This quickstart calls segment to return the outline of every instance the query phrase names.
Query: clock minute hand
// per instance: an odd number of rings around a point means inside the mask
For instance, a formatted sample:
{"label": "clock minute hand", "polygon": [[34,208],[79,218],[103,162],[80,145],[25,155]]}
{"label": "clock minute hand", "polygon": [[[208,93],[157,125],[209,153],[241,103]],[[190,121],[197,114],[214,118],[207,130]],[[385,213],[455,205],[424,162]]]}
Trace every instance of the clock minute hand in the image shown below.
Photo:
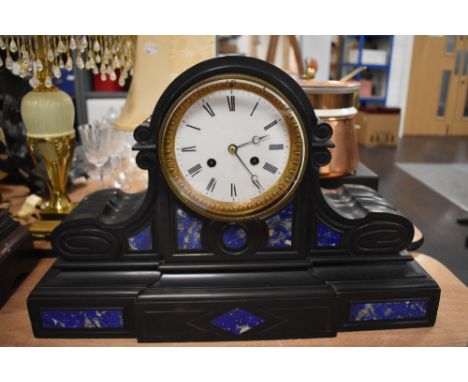
{"label": "clock minute hand", "polygon": [[260,183],[257,175],[252,175],[251,180],[256,187],[261,190],[262,189],[263,189],[262,185]]}
{"label": "clock minute hand", "polygon": [[244,167],[249,173],[251,176],[255,176],[253,174],[242,159],[240,157],[237,152],[238,151],[234,152],[234,154]]}
{"label": "clock minute hand", "polygon": [[261,137],[255,136],[249,141],[239,145],[237,145],[237,149],[238,148],[251,144],[257,144],[264,139],[268,137],[268,135],[263,135],[265,136],[259,136]]}
{"label": "clock minute hand", "polygon": [[243,160],[241,159],[236,150],[236,151],[233,152],[234,154],[241,163],[246,170],[248,171],[251,176],[251,180],[254,185],[259,189],[263,189],[258,179],[258,176],[253,174]]}

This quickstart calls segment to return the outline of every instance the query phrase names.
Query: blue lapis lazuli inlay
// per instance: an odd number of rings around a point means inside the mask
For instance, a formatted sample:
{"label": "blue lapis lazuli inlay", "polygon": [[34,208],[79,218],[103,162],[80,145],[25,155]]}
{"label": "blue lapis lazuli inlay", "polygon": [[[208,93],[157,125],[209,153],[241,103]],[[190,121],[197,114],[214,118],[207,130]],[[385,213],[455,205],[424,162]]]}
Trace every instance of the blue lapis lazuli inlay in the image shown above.
{"label": "blue lapis lazuli inlay", "polygon": [[238,308],[236,308],[217,317],[211,321],[212,324],[221,329],[231,333],[237,335],[243,334],[265,322],[265,320],[245,310]]}
{"label": "blue lapis lazuli inlay", "polygon": [[290,204],[278,213],[267,219],[265,222],[268,228],[268,237],[267,248],[284,248],[291,247],[292,243],[292,235],[293,213],[293,206],[294,205]]}
{"label": "blue lapis lazuli inlay", "polygon": [[151,225],[148,225],[147,227],[140,231],[128,238],[129,248],[132,251],[146,251],[152,249],[152,232]]}
{"label": "blue lapis lazuli inlay", "polygon": [[41,315],[43,327],[47,329],[102,329],[109,328],[116,329],[123,328],[123,313],[121,309],[113,309],[109,310],[47,310],[41,311]]}
{"label": "blue lapis lazuli inlay", "polygon": [[199,219],[189,214],[180,208],[177,208],[176,212],[177,228],[177,241],[179,249],[202,249],[201,241],[202,221]]}
{"label": "blue lapis lazuli inlay", "polygon": [[247,234],[244,228],[239,226],[235,225],[229,227],[225,229],[222,235],[222,240],[225,247],[231,250],[239,250],[246,246],[247,242]]}
{"label": "blue lapis lazuli inlay", "polygon": [[424,318],[426,316],[428,307],[428,300],[408,300],[404,301],[379,302],[363,303],[356,303],[351,305],[350,312],[350,321],[366,321],[389,320],[412,319]]}
{"label": "blue lapis lazuli inlay", "polygon": [[319,247],[336,247],[339,245],[341,236],[340,233],[321,223],[317,223],[316,240],[316,245]]}

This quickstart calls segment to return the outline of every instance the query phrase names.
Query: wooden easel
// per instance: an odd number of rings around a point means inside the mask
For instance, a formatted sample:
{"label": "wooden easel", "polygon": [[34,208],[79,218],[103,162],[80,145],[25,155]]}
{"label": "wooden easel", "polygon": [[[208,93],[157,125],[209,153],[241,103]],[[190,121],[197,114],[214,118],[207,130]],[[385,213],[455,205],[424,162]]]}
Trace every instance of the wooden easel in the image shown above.
{"label": "wooden easel", "polygon": [[[296,62],[299,73],[299,75],[303,75],[305,72],[304,64],[299,44],[295,35],[283,36],[288,39],[288,41],[294,52]],[[268,47],[267,56],[266,61],[273,63],[276,56],[279,39],[280,35],[271,35]]]}

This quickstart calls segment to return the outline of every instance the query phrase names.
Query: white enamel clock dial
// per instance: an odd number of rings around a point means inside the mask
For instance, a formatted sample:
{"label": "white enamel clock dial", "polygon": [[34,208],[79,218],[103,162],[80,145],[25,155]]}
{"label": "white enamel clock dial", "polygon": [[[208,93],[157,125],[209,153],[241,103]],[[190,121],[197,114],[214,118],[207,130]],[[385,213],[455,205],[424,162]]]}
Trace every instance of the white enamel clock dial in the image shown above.
{"label": "white enamel clock dial", "polygon": [[192,105],[187,111],[178,127],[175,140],[176,158],[183,175],[195,190],[219,201],[229,202],[234,201],[242,202],[254,198],[272,187],[284,171],[288,161],[290,146],[289,133],[280,113],[265,98],[241,89],[215,91]]}
{"label": "white enamel clock dial", "polygon": [[175,107],[167,123],[161,143],[161,160],[170,184],[183,199],[206,215],[224,220],[242,219],[271,209],[282,202],[300,177],[305,157],[304,133],[299,120],[285,98],[264,84],[244,78],[230,79],[216,79],[201,85],[187,94]]}

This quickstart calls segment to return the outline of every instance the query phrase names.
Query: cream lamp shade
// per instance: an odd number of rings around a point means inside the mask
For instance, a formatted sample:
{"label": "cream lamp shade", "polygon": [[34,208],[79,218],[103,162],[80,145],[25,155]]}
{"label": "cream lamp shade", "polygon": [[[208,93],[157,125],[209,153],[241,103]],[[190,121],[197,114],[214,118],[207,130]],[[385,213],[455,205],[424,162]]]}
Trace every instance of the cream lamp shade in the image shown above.
{"label": "cream lamp shade", "polygon": [[27,132],[28,137],[35,138],[51,138],[74,134],[74,106],[71,98],[67,93],[55,88],[44,91],[31,91],[24,96],[21,103],[21,113]]}
{"label": "cream lamp shade", "polygon": [[116,122],[115,127],[120,130],[132,131],[143,122],[150,117],[159,98],[170,82],[182,72],[195,64],[215,56],[215,49],[216,45],[215,36],[137,36],[136,54],[133,72],[133,77],[127,98],[120,116]]}

